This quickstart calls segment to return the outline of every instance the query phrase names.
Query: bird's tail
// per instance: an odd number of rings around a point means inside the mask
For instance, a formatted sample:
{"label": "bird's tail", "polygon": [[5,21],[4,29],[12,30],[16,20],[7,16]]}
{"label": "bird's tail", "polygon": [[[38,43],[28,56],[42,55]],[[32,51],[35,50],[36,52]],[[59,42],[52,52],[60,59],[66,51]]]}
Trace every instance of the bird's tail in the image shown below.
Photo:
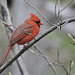
{"label": "bird's tail", "polygon": [[0,66],[2,66],[8,55],[10,51],[13,46],[9,46],[9,47],[1,63]]}

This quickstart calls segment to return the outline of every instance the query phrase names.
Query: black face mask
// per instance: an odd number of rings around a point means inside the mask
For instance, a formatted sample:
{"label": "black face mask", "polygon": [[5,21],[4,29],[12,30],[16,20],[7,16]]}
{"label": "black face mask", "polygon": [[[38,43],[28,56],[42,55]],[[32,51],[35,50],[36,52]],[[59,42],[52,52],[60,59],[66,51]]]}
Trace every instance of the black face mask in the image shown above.
{"label": "black face mask", "polygon": [[37,24],[40,28],[39,22],[40,24],[40,21],[36,21]]}

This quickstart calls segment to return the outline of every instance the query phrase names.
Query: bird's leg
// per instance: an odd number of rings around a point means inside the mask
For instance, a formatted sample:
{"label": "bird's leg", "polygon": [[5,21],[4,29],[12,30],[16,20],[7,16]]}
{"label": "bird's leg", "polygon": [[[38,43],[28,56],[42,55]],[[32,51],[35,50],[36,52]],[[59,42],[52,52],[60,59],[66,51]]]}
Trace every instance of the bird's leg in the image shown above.
{"label": "bird's leg", "polygon": [[22,48],[26,48],[29,44],[29,42],[25,43],[27,44],[23,44],[24,47]]}
{"label": "bird's leg", "polygon": [[23,46],[23,49],[27,49],[27,44],[23,44],[24,48]]}
{"label": "bird's leg", "polygon": [[23,45],[24,47],[22,48],[25,48],[26,47],[24,43]]}

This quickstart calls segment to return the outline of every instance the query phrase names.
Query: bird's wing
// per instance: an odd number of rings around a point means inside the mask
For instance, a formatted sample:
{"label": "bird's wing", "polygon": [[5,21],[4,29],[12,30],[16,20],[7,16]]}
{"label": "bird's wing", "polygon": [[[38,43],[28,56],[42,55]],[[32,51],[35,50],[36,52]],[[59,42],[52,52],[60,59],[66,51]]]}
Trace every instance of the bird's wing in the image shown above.
{"label": "bird's wing", "polygon": [[[9,43],[10,45],[12,45],[25,37],[29,35],[27,34],[26,33],[30,33],[31,34],[34,27],[33,25],[27,23],[24,23],[18,27],[16,30],[12,33],[11,38],[10,38]],[[25,32],[27,32],[25,33]]]}

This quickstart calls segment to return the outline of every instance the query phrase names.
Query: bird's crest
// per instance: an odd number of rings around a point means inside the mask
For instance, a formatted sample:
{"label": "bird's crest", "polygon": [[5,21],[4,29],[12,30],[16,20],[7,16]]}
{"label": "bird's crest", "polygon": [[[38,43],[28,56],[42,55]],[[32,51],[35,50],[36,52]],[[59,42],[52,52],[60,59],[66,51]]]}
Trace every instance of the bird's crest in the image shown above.
{"label": "bird's crest", "polygon": [[40,21],[40,19],[35,15],[31,13],[30,14],[32,19],[37,20],[35,21]]}

